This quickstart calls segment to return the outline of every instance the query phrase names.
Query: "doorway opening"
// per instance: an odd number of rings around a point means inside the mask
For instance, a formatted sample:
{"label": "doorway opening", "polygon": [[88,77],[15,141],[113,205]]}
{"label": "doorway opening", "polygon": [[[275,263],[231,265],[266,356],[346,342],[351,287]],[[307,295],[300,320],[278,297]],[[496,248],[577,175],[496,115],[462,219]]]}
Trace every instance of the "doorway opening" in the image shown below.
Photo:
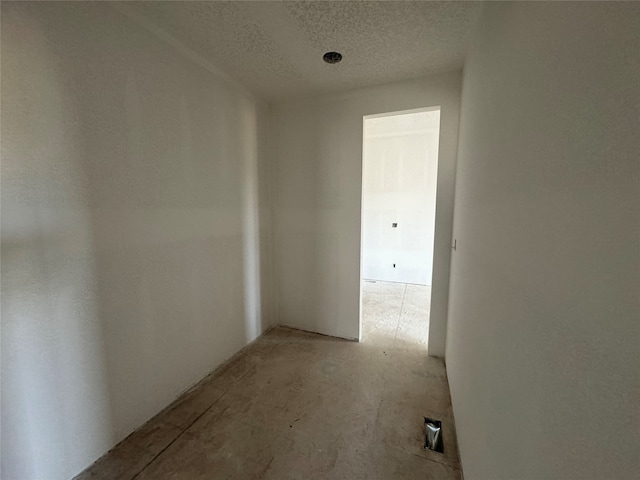
{"label": "doorway opening", "polygon": [[363,117],[363,156],[361,245],[360,341],[381,346],[423,348],[427,350],[433,264],[440,115],[440,106],[374,115]]}

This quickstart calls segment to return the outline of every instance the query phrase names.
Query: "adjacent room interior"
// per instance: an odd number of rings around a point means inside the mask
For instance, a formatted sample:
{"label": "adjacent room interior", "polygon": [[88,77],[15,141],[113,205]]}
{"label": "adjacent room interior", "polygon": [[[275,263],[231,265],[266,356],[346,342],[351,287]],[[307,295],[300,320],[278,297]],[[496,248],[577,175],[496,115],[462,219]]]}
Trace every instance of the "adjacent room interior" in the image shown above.
{"label": "adjacent room interior", "polygon": [[[1,1],[0,93],[1,201],[0,477],[4,480],[286,478],[487,480],[630,479],[640,472],[640,160],[640,2],[357,2],[283,1],[113,2]],[[408,119],[397,112],[424,115],[429,143],[420,155],[389,153],[383,144],[397,141],[374,130],[376,125]],[[416,194],[413,213],[385,207],[393,190],[409,193],[423,179],[434,201]],[[378,304],[367,287],[400,300]],[[401,162],[407,169],[375,177]],[[403,238],[411,230],[421,231],[418,241]]]}
{"label": "adjacent room interior", "polygon": [[432,281],[440,112],[440,108],[434,108],[389,113],[364,117],[363,134],[362,228],[361,267],[362,284],[361,301],[361,327],[360,342],[402,342],[422,344],[426,351],[428,344],[429,314]]}

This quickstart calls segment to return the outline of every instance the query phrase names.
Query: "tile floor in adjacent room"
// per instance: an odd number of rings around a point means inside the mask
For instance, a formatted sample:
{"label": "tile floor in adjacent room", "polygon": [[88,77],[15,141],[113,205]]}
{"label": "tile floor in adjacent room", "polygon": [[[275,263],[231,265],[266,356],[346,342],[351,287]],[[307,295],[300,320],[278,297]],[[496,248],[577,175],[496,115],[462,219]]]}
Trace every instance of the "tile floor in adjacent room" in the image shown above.
{"label": "tile floor in adjacent room", "polygon": [[396,345],[401,348],[406,347],[427,348],[429,321],[429,312],[431,287],[420,285],[364,280],[362,287],[363,298],[362,323],[362,342],[378,345]]}
{"label": "tile floor in adjacent room", "polygon": [[[429,289],[413,285],[363,282],[363,340],[358,343],[281,327],[271,329],[227,363],[126,439],[77,478],[140,479],[461,479],[447,379],[443,362],[426,355]],[[424,415],[443,420],[444,454],[424,450],[423,422]]]}

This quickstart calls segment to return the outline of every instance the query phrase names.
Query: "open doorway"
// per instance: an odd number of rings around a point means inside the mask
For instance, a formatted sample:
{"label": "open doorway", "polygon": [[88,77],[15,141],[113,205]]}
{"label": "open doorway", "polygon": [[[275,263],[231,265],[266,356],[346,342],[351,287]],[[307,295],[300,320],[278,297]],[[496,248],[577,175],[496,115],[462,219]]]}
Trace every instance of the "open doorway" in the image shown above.
{"label": "open doorway", "polygon": [[434,242],[435,213],[440,117],[440,107],[420,109],[367,116],[363,119],[363,153],[361,263],[361,299],[360,338],[363,342],[386,346],[409,346],[427,349],[428,340]]}

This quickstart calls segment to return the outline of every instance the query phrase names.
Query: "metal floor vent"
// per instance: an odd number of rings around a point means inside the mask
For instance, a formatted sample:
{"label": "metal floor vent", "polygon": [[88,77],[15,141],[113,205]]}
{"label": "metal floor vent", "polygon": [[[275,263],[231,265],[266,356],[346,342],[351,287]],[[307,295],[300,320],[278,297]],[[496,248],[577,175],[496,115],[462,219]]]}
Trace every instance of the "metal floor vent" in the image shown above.
{"label": "metal floor vent", "polygon": [[442,431],[442,422],[440,421],[426,417],[424,418],[425,432],[425,443],[424,448],[427,449],[442,453],[444,452],[443,444]]}

